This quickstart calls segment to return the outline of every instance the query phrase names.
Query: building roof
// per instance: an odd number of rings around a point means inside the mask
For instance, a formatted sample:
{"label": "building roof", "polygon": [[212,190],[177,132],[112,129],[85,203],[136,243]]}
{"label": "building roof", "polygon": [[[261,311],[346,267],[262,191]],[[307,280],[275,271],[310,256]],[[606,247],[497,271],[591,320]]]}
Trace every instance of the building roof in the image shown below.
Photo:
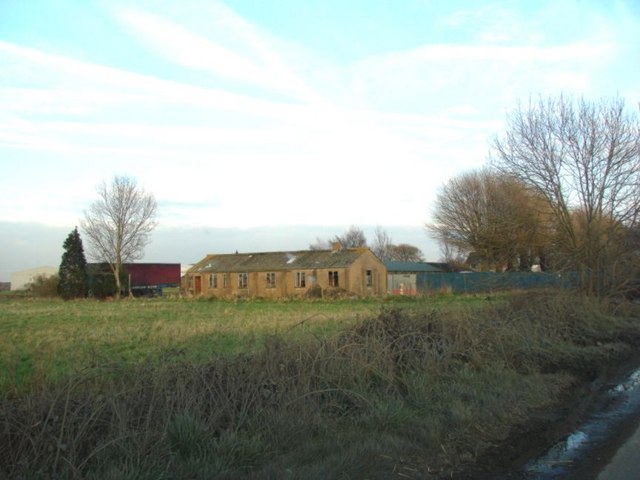
{"label": "building roof", "polygon": [[209,255],[195,265],[190,271],[191,273],[208,272],[240,272],[298,270],[340,268],[348,267],[352,264],[364,253],[370,251],[366,248],[351,248],[335,250],[312,250],[281,252],[239,253],[233,254]]}
{"label": "building roof", "polygon": [[417,262],[395,261],[388,261],[384,262],[388,272],[391,273],[397,272],[408,273],[416,273],[420,272],[435,273],[442,272],[442,270],[436,266],[425,262]]}

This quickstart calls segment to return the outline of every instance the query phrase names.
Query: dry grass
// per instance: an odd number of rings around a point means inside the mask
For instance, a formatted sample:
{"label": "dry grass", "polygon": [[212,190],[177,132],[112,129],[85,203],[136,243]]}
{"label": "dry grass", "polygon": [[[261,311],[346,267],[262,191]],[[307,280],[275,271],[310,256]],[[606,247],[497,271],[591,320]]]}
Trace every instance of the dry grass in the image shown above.
{"label": "dry grass", "polygon": [[282,334],[293,335],[306,332],[321,333],[353,322],[376,311],[380,307],[374,302],[289,302],[285,303],[252,301],[234,302],[172,300],[166,299],[124,301],[120,302],[76,301],[65,302],[60,300],[27,298],[0,300],[0,391],[5,393],[28,391],[39,383],[62,377],[70,372],[78,372],[92,366],[115,363],[134,363],[153,360],[168,362],[172,357],[177,361],[205,361],[213,356],[234,354],[252,351],[260,346],[265,335]]}
{"label": "dry grass", "polygon": [[[614,356],[627,353],[640,336],[637,320],[611,316],[598,305],[586,304],[579,298],[542,295],[439,308],[417,302],[404,309],[363,303],[346,307],[341,304],[323,304],[323,315],[336,321],[343,315],[348,324],[343,328],[305,326],[320,314],[304,302],[291,304],[291,315],[268,329],[251,317],[261,312],[261,322],[274,321],[269,309],[282,308],[272,304],[249,305],[232,320],[244,334],[263,327],[256,345],[238,354],[213,355],[206,362],[199,358],[164,361],[149,357],[137,363],[104,361],[65,376],[59,381],[34,383],[28,393],[17,392],[0,403],[0,475],[12,478],[282,478],[388,478],[393,475],[417,478],[444,475],[474,461],[491,446],[505,439],[514,426],[522,424],[532,410],[549,407],[578,381],[576,374]],[[186,306],[197,319],[202,303],[189,302]],[[148,321],[163,332],[153,314],[135,321]],[[211,309],[235,308],[225,303],[204,304]],[[196,321],[193,328],[206,328],[207,322]]]}

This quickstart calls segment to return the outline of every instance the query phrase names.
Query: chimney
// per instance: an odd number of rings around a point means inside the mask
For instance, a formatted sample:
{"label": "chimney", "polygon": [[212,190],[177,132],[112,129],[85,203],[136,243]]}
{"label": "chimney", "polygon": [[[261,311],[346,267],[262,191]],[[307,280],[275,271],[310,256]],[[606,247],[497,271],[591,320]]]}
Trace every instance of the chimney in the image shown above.
{"label": "chimney", "polygon": [[341,250],[342,248],[342,246],[340,242],[334,241],[336,242],[332,242],[332,251],[336,252]]}

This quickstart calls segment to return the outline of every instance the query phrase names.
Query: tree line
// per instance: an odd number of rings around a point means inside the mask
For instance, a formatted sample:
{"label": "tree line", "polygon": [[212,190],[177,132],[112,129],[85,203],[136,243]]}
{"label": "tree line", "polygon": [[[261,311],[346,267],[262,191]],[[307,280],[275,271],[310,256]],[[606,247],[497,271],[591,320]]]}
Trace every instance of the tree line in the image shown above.
{"label": "tree line", "polygon": [[507,118],[506,133],[493,139],[489,164],[480,170],[464,173],[452,178],[441,188],[434,205],[433,220],[427,227],[432,236],[437,239],[447,260],[455,262],[472,253],[480,260],[483,269],[496,271],[513,270],[529,270],[534,262],[547,271],[571,271],[577,274],[581,290],[588,295],[600,296],[638,292],[640,265],[640,128],[637,115],[628,113],[622,99],[591,101],[560,96],[528,101],[526,105],[519,105]]}
{"label": "tree line", "polygon": [[368,243],[365,233],[361,228],[352,225],[346,232],[336,235],[325,240],[317,238],[315,243],[309,245],[310,250],[320,250],[331,249],[336,244],[343,248],[369,247],[374,254],[382,261],[396,261],[419,262],[424,261],[424,257],[422,251],[416,246],[405,243],[395,244],[387,231],[380,226],[376,227],[373,240],[371,244]]}
{"label": "tree line", "polygon": [[[543,271],[573,272],[578,276],[580,289],[587,295],[601,296],[640,292],[640,127],[637,114],[629,113],[620,98],[595,101],[560,96],[539,99],[520,104],[507,116],[506,131],[492,140],[489,163],[481,169],[456,175],[442,186],[433,206],[433,221],[426,226],[429,234],[438,241],[446,263],[462,265],[473,259],[479,269],[487,271],[530,271],[535,264]],[[128,177],[116,176],[110,185],[103,183],[98,189],[99,198],[86,212],[81,224],[94,257],[109,267],[114,280],[116,298],[122,290],[122,264],[141,258],[154,227],[157,205],[153,195],[146,192]],[[311,244],[310,249],[329,249],[336,243],[343,248],[368,246],[383,261],[424,261],[422,252],[415,246],[403,243],[395,244],[384,228],[377,227],[370,246],[361,228],[353,226],[343,233]],[[77,227],[65,241],[60,271],[59,293],[65,298],[87,295],[86,262]]]}

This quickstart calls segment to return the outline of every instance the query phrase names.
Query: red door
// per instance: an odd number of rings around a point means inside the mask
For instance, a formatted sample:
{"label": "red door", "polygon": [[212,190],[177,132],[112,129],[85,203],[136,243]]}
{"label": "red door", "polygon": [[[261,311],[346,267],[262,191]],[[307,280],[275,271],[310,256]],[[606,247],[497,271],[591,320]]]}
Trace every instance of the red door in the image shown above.
{"label": "red door", "polygon": [[198,295],[201,293],[202,285],[202,280],[200,276],[196,276],[195,279],[195,294]]}

